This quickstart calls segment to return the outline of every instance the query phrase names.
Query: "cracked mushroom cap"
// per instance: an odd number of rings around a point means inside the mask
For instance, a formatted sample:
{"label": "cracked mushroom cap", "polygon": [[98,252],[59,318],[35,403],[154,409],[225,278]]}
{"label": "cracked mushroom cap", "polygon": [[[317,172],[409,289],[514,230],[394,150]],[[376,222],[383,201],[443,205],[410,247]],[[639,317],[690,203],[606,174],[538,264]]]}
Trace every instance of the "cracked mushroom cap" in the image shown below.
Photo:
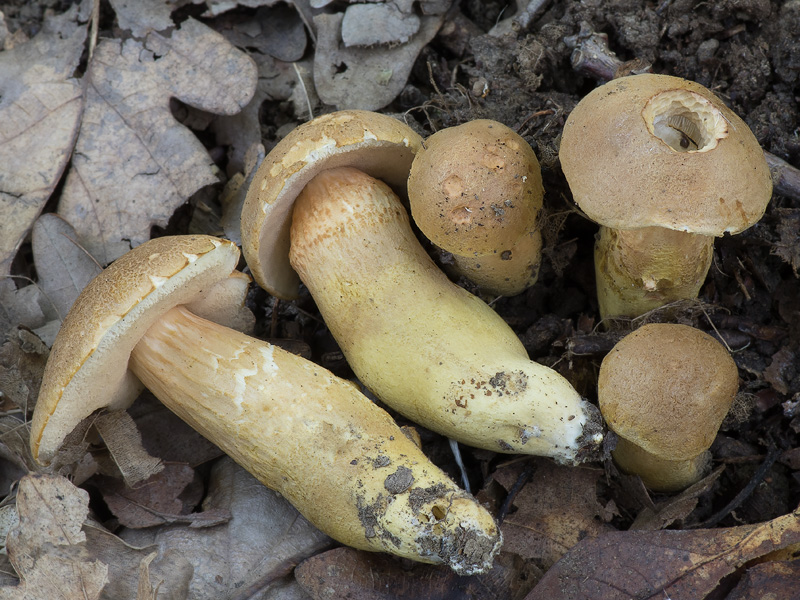
{"label": "cracked mushroom cap", "polygon": [[196,235],[158,238],[145,243],[119,258],[87,285],[64,320],[50,353],[32,420],[30,441],[34,458],[44,464],[49,463],[67,435],[85,418],[99,408],[122,409],[128,407],[143,389],[142,383],[128,370],[129,355],[139,339],[160,316],[177,305],[186,305],[194,313],[224,325],[235,326],[242,321],[243,304],[250,279],[235,270],[239,257],[239,249],[231,242],[208,236]]}
{"label": "cracked mushroom cap", "polygon": [[401,121],[379,113],[357,110],[347,110],[324,115],[297,127],[275,146],[259,167],[247,194],[241,221],[242,249],[255,281],[271,294],[279,298],[292,299],[298,295],[299,278],[289,263],[290,229],[292,210],[295,199],[309,181],[323,170],[345,166],[354,167],[388,184],[403,195],[412,161],[421,144],[421,137]]}
{"label": "cracked mushroom cap", "polygon": [[598,397],[600,409],[609,427],[618,435],[661,459],[675,461],[692,459],[710,447],[722,422],[731,406],[738,389],[738,370],[728,351],[710,335],[689,326],[663,323],[645,325],[623,338],[602,361],[598,381]]}
{"label": "cracked mushroom cap", "polygon": [[562,167],[576,202],[589,218],[602,225],[618,229],[629,229],[653,226],[713,236],[744,231],[761,218],[771,197],[772,181],[762,149],[747,125],[716,96],[700,84],[672,76],[644,74],[619,78],[598,87],[581,100],[566,120],[559,153]]}
{"label": "cracked mushroom cap", "polygon": [[427,238],[444,250],[459,255],[485,255],[504,250],[535,228],[538,215],[542,207],[544,191],[539,163],[530,145],[512,129],[496,121],[480,119],[438,131],[429,137],[415,156],[408,182],[408,194],[414,221]]}

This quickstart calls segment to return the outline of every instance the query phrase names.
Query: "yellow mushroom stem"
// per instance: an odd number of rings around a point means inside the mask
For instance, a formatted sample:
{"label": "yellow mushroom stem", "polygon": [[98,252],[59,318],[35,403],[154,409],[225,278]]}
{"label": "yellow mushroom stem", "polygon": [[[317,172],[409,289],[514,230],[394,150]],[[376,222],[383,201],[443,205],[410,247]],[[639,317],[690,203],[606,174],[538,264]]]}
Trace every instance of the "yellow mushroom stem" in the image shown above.
{"label": "yellow mushroom stem", "polygon": [[709,451],[704,451],[694,457],[674,460],[666,459],[649,452],[636,444],[619,436],[616,448],[612,452],[613,457],[618,466],[626,473],[639,475],[646,486],[653,490],[663,492],[672,492],[681,490],[699,481],[707,471],[711,460],[711,455]]}
{"label": "yellow mushroom stem", "polygon": [[600,227],[595,249],[595,267],[598,299],[601,318],[634,318],[673,301],[696,298],[704,282],[712,261],[714,237],[677,231],[659,227],[650,227],[626,230]]}
{"label": "yellow mushroom stem", "polygon": [[451,438],[473,446],[501,452],[551,456],[564,463],[579,463],[598,447],[603,438],[596,409],[581,398],[567,380],[555,371],[531,360],[516,334],[488,305],[450,281],[425,252],[413,233],[404,206],[385,184],[353,168],[339,168],[321,172],[304,189],[296,201],[291,232],[290,261],[310,291],[327,324],[359,379],[385,403],[414,421]]}
{"label": "yellow mushroom stem", "polygon": [[491,516],[476,500],[455,486],[397,426],[388,414],[364,397],[354,385],[313,364],[272,345],[198,317],[180,305],[166,313],[143,335],[131,354],[129,369],[169,408],[271,488],[277,490],[317,527],[344,544],[365,550],[386,551],[418,561],[447,564],[462,575],[488,570],[502,538]]}

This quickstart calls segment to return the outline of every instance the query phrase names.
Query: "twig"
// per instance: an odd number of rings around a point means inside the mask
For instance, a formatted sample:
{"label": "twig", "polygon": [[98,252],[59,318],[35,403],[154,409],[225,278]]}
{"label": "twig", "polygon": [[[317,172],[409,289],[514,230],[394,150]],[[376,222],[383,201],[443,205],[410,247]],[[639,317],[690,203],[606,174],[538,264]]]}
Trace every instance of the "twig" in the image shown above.
{"label": "twig", "polygon": [[695,526],[695,528],[713,528],[726,516],[743,503],[754,491],[764,478],[783,451],[776,446],[771,446],[763,463],[762,463],[746,486],[724,507],[718,512],[706,520]]}
{"label": "twig", "polygon": [[[625,62],[619,59],[608,47],[608,35],[593,31],[588,23],[583,22],[578,34],[564,38],[565,44],[573,49],[571,57],[572,66],[575,71],[591,77],[600,82],[605,82],[622,76],[650,72],[652,66],[642,60],[636,59]],[[772,176],[774,192],[795,200],[800,199],[800,170],[772,153],[763,151]]]}
{"label": "twig", "polygon": [[525,467],[510,490],[499,510],[496,518],[499,526],[501,525],[508,513],[515,498],[518,494],[531,478],[536,469],[535,463],[529,460]]}

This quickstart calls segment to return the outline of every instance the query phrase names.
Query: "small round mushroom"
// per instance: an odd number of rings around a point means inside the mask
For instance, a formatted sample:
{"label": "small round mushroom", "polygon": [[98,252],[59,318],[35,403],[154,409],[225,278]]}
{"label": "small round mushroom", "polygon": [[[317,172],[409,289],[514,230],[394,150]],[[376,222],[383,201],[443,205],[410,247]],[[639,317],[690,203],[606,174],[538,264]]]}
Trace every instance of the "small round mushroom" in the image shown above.
{"label": "small round mushroom", "polygon": [[[294,200],[306,183],[322,170],[339,166],[352,166],[386,182],[399,193],[404,192],[412,160],[422,141],[421,137],[404,123],[383,114],[358,110],[346,110],[323,115],[299,126],[277,144],[260,165],[249,188],[241,219],[242,248],[257,283],[272,295],[282,299],[297,298],[299,281],[288,261],[291,212]],[[258,247],[257,253],[247,250]]]}
{"label": "small round mushroom", "polygon": [[408,194],[413,219],[424,235],[442,250],[452,255],[456,274],[464,276],[487,292],[500,295],[515,295],[534,284],[538,276],[542,239],[536,222],[542,206],[544,190],[538,161],[530,145],[513,130],[496,121],[480,119],[438,131],[428,138],[417,152],[411,167],[408,183]]}
{"label": "small round mushroom", "polygon": [[704,474],[710,461],[708,450],[738,391],[738,370],[728,351],[710,335],[689,326],[674,324],[648,324],[625,336],[602,361],[598,382],[599,407],[610,429],[620,437],[613,455],[615,462],[626,472],[639,475],[645,484],[654,491],[669,492],[680,490],[698,481]]}
{"label": "small round mushroom", "polygon": [[601,225],[594,254],[601,317],[635,317],[675,300],[696,298],[712,260],[714,237],[741,232],[756,223],[763,214],[772,194],[772,182],[762,149],[745,123],[704,86],[683,79],[664,75],[644,74],[619,78],[593,90],[575,107],[565,123],[560,150],[561,164],[575,200],[588,217]]}
{"label": "small round mushroom", "polygon": [[207,312],[210,319],[241,312],[225,309],[219,295],[239,296],[235,308],[241,309],[244,296],[229,290],[239,288],[243,276],[234,271],[240,255],[234,243],[207,236],[182,236],[153,239],[119,258],[84,289],[60,329],[47,364],[30,431],[33,457],[42,463],[51,462],[64,439],[79,423],[97,409],[127,407],[146,385],[165,405],[272,489],[277,490],[316,526],[344,544],[367,550],[383,551],[424,562],[446,564],[462,575],[488,571],[502,539],[490,513],[439,470],[384,412],[349,383],[313,363],[264,342],[196,315],[194,311]]}

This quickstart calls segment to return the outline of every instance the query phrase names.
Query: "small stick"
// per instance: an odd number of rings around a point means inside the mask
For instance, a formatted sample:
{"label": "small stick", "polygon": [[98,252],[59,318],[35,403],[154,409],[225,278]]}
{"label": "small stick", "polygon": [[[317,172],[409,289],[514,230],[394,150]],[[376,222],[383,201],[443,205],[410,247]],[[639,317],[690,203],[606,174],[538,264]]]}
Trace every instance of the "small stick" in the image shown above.
{"label": "small stick", "polygon": [[509,512],[514,499],[531,478],[536,469],[536,465],[533,461],[529,461],[523,470],[512,487],[500,508],[496,517],[498,525],[502,525],[503,521]]}
{"label": "small stick", "polygon": [[[605,82],[623,76],[651,72],[651,65],[640,59],[624,62],[608,47],[608,36],[603,33],[594,32],[588,22],[582,22],[579,33],[564,38],[565,43],[572,49],[571,61],[573,69],[580,73],[591,77],[600,82]],[[800,170],[774,154],[764,150],[764,154],[772,176],[774,192],[792,199],[800,199]]]}

